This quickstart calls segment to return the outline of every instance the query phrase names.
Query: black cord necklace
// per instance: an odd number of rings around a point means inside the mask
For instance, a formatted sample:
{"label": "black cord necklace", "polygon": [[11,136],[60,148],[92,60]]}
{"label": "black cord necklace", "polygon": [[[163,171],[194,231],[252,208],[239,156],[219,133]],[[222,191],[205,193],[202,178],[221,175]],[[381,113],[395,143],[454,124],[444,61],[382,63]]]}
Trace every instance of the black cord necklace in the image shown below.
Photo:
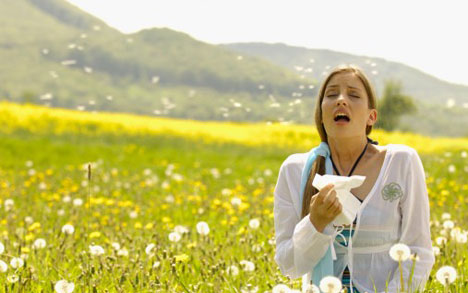
{"label": "black cord necklace", "polygon": [[[348,176],[348,178],[352,174],[355,168],[365,152],[369,143],[368,141],[364,149],[354,164]],[[333,167],[336,173],[341,176],[341,175],[338,171],[334,163],[330,152],[330,158],[332,162],[333,166]]]}

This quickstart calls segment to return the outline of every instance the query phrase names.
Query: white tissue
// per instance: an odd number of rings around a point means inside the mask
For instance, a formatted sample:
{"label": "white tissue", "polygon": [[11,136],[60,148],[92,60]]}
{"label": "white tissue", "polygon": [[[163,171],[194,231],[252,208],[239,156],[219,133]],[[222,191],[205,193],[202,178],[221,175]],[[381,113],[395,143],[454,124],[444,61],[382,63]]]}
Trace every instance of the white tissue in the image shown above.
{"label": "white tissue", "polygon": [[329,175],[330,174],[324,175],[316,174],[313,181],[312,185],[320,190],[324,187],[330,183],[334,183],[334,188],[337,194],[337,198],[338,198],[342,206],[342,211],[332,222],[335,226],[348,225],[352,224],[360,207],[361,203],[350,191],[352,189],[361,185],[364,181],[366,177],[358,175],[354,175],[350,177],[345,176]]}

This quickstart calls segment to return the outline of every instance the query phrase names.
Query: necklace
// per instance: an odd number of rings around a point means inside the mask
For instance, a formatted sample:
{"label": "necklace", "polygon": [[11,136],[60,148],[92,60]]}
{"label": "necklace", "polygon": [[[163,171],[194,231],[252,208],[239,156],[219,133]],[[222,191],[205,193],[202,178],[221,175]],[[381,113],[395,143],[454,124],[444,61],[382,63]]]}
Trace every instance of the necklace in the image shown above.
{"label": "necklace", "polygon": [[[366,145],[364,149],[354,164],[350,172],[347,176],[350,177],[353,172],[355,168],[365,152],[367,148],[368,144],[367,142]],[[338,171],[333,161],[331,154],[330,153],[330,158],[332,162],[333,166],[334,169],[337,174],[341,176],[341,175]]]}

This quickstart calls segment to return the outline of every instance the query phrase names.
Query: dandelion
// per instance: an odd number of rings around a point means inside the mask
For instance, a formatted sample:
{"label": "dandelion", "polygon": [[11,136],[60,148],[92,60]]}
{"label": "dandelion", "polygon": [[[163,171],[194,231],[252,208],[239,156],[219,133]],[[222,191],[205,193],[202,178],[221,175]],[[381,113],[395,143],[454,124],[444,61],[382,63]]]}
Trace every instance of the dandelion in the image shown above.
{"label": "dandelion", "polygon": [[4,247],[3,243],[1,241],[0,243],[0,254],[2,254],[3,253],[5,248]]}
{"label": "dandelion", "polygon": [[4,261],[0,260],[0,271],[1,273],[5,273],[8,269],[8,266]]}
{"label": "dandelion", "polygon": [[255,229],[257,229],[259,227],[260,223],[260,221],[259,220],[255,218],[256,219],[251,219],[249,222],[249,224],[250,228]]}
{"label": "dandelion", "polygon": [[436,278],[441,284],[445,286],[450,284],[451,283],[456,279],[457,275],[456,271],[453,267],[449,266],[443,266],[437,271],[436,276]]}
{"label": "dandelion", "polygon": [[436,240],[437,245],[441,246],[442,245],[447,243],[447,239],[445,237],[439,236],[441,237],[437,237]]}
{"label": "dandelion", "polygon": [[155,261],[153,264],[152,268],[154,269],[159,267],[160,265],[160,261]]}
{"label": "dandelion", "polygon": [[105,251],[102,246],[96,245],[89,245],[90,253],[90,254],[94,256],[98,256],[104,254],[105,252]]}
{"label": "dandelion", "polygon": [[242,201],[241,199],[237,197],[233,197],[231,200],[231,205],[235,207],[237,207],[241,205]]}
{"label": "dandelion", "polygon": [[81,206],[83,204],[83,200],[81,198],[77,198],[73,200],[73,205],[76,206]]}
{"label": "dandelion", "polygon": [[449,165],[448,169],[449,173],[454,173],[456,171],[456,167],[452,164],[450,165]]}
{"label": "dandelion", "polygon": [[432,249],[434,256],[438,256],[440,253],[440,248],[436,246],[433,246]]}
{"label": "dandelion", "polygon": [[289,293],[291,290],[287,285],[283,284],[279,284],[274,287],[273,286],[272,293]]}
{"label": "dandelion", "polygon": [[181,225],[177,225],[174,227],[174,231],[179,233],[180,234],[185,234],[189,232],[189,229],[186,227]]}
{"label": "dandelion", "polygon": [[320,290],[321,290],[325,293],[337,293],[341,291],[342,287],[341,281],[337,278],[333,276],[325,276],[320,282],[320,286],[319,284]]}
{"label": "dandelion", "polygon": [[226,273],[232,276],[237,276],[239,274],[239,270],[237,266],[233,265],[229,266],[226,270]]}
{"label": "dandelion", "polygon": [[46,243],[45,239],[39,238],[35,240],[33,244],[33,248],[36,249],[41,249],[46,247]]}
{"label": "dandelion", "polygon": [[177,232],[171,232],[168,237],[171,242],[177,242],[181,239],[181,235]]}
{"label": "dandelion", "polygon": [[203,221],[197,223],[196,227],[197,231],[200,235],[208,235],[210,231],[210,229],[207,223]]}
{"label": "dandelion", "polygon": [[455,238],[457,242],[462,244],[467,243],[467,236],[468,236],[466,232],[462,232],[464,233],[458,233]]}
{"label": "dandelion", "polygon": [[14,257],[13,257],[10,262],[10,266],[15,269],[17,269],[23,266],[24,264],[24,262],[22,258]]}
{"label": "dandelion", "polygon": [[125,256],[125,257],[129,255],[127,254],[129,254],[127,249],[123,248],[121,249],[119,249],[117,253],[118,256]]}
{"label": "dandelion", "polygon": [[62,233],[70,235],[74,233],[74,226],[70,224],[67,224],[63,226],[61,232],[62,230]]}
{"label": "dandelion", "polygon": [[445,229],[453,229],[454,227],[454,222],[450,220],[445,220],[443,223],[444,230]]}
{"label": "dandelion", "polygon": [[20,278],[16,275],[11,275],[7,277],[7,281],[10,283],[16,283],[19,279]]}
{"label": "dandelion", "polygon": [[12,209],[14,204],[14,203],[13,199],[6,199],[4,203],[5,211],[8,211]]}
{"label": "dandelion", "polygon": [[443,213],[442,215],[442,219],[445,220],[451,219],[451,214],[447,213]]}
{"label": "dandelion", "polygon": [[402,243],[398,243],[394,245],[393,245],[390,250],[389,253],[392,259],[396,261],[403,261],[407,260],[410,256],[410,250],[408,246]]}
{"label": "dandelion", "polygon": [[241,259],[240,264],[243,268],[244,271],[246,271],[250,272],[255,270],[255,264],[252,262],[246,260],[242,260]]}
{"label": "dandelion", "polygon": [[241,288],[241,293],[254,293],[258,292],[258,286],[254,286],[251,284],[247,284],[245,287]]}
{"label": "dandelion", "polygon": [[73,282],[69,282],[65,280],[60,280],[55,284],[54,288],[57,293],[69,293],[73,292],[75,286]]}
{"label": "dandelion", "polygon": [[151,243],[147,245],[145,249],[145,253],[149,256],[153,256],[155,252],[154,249],[157,246],[153,243]]}
{"label": "dandelion", "polygon": [[390,255],[393,260],[398,261],[399,265],[400,275],[400,279],[402,287],[402,291],[404,291],[404,286],[403,271],[401,263],[409,258],[411,253],[409,247],[405,244],[401,243],[397,243],[392,246],[389,252]]}

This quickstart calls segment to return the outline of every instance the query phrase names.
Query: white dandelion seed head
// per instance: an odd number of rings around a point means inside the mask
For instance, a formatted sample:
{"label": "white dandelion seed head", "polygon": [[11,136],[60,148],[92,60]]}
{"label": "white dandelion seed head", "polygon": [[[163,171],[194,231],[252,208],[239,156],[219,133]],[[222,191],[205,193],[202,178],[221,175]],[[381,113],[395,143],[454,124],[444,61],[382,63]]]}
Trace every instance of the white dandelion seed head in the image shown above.
{"label": "white dandelion seed head", "polygon": [[65,195],[62,199],[63,202],[66,203],[67,203],[71,201],[71,197],[69,195]]}
{"label": "white dandelion seed head", "polygon": [[24,221],[26,222],[24,223],[31,224],[33,222],[33,218],[29,216],[27,216],[28,217],[25,217]]}
{"label": "white dandelion seed head", "polygon": [[118,256],[125,256],[125,257],[129,255],[127,254],[129,254],[127,249],[123,248],[121,249],[119,249],[117,253]]}
{"label": "white dandelion seed head", "polygon": [[7,281],[10,283],[16,283],[19,279],[20,278],[16,275],[11,275],[7,277]]}
{"label": "white dandelion seed head", "polygon": [[2,254],[3,253],[5,248],[2,242],[0,242],[0,254]]}
{"label": "white dandelion seed head", "polygon": [[171,232],[168,236],[169,240],[172,242],[176,242],[180,241],[181,237],[180,233],[176,232]]}
{"label": "white dandelion seed head", "polygon": [[249,224],[250,228],[255,229],[259,228],[260,224],[260,221],[256,218],[252,219],[249,222]]}
{"label": "white dandelion seed head", "polygon": [[447,243],[447,238],[443,237],[444,236],[440,236],[436,238],[436,241],[437,245],[441,246],[442,245]]}
{"label": "white dandelion seed head", "polygon": [[452,165],[449,165],[448,169],[449,173],[453,173],[457,170],[456,169],[455,165],[451,164]]}
{"label": "white dandelion seed head", "polygon": [[242,204],[242,200],[238,197],[233,197],[231,200],[231,205],[235,207],[237,207],[241,205]]}
{"label": "white dandelion seed head", "polygon": [[156,261],[154,262],[152,267],[154,268],[152,269],[158,268],[160,265],[160,261]]}
{"label": "white dandelion seed head", "polygon": [[21,268],[24,264],[24,262],[22,258],[17,257],[13,257],[10,262],[10,266],[15,269]]}
{"label": "white dandelion seed head", "polygon": [[36,249],[41,249],[46,247],[46,240],[42,238],[39,238],[35,240],[33,244],[33,248]]}
{"label": "white dandelion seed head", "polygon": [[75,198],[73,201],[73,205],[76,206],[81,206],[83,204],[83,200],[80,198]]}
{"label": "white dandelion seed head", "polygon": [[151,243],[147,245],[145,249],[145,253],[149,256],[151,256],[155,254],[155,250],[153,249],[157,246],[153,243]]}
{"label": "white dandelion seed head", "polygon": [[249,283],[247,284],[246,285],[246,286],[241,288],[241,293],[257,293],[258,291],[258,286],[253,286],[253,285]]}
{"label": "white dandelion seed head", "polygon": [[129,214],[130,218],[134,219],[137,218],[138,214],[138,212],[136,211],[131,211]]}
{"label": "white dandelion seed head", "polygon": [[62,230],[61,228],[62,233],[70,235],[74,233],[74,226],[70,224],[65,224],[62,228]]}
{"label": "white dandelion seed head", "polygon": [[114,242],[110,245],[114,248],[113,249],[118,251],[118,249],[119,251],[121,247],[119,243],[118,242]]}
{"label": "white dandelion seed head", "polygon": [[467,238],[468,234],[465,230],[464,232],[461,232],[456,235],[455,240],[459,243],[463,244],[467,243]]}
{"label": "white dandelion seed head", "polygon": [[69,282],[66,280],[60,280],[55,284],[54,288],[57,293],[72,293],[74,289],[75,286],[73,282]]}
{"label": "white dandelion seed head", "polygon": [[209,225],[205,222],[203,221],[201,221],[197,223],[196,228],[197,232],[201,235],[208,235],[210,231]]}
{"label": "white dandelion seed head", "polygon": [[436,246],[433,246],[432,249],[434,256],[438,256],[440,253],[440,248]]}
{"label": "white dandelion seed head", "polygon": [[253,262],[246,260],[242,260],[239,262],[242,267],[244,271],[250,272],[255,270],[255,264]]}
{"label": "white dandelion seed head", "polygon": [[227,188],[223,188],[221,191],[221,194],[224,196],[228,196],[232,194],[232,191],[231,190]]}
{"label": "white dandelion seed head", "polygon": [[341,281],[337,278],[333,276],[326,276],[320,281],[319,288],[325,293],[337,293],[341,291],[342,287]]}
{"label": "white dandelion seed head", "polygon": [[226,273],[229,275],[233,276],[237,276],[239,274],[239,270],[237,266],[233,265],[232,265],[228,267],[227,266]]}
{"label": "white dandelion seed head", "polygon": [[457,274],[455,268],[454,268],[450,266],[443,266],[437,271],[436,275],[436,279],[444,286],[449,284],[455,281]]}
{"label": "white dandelion seed head", "polygon": [[444,230],[445,229],[453,229],[454,227],[455,226],[453,221],[449,220],[445,220],[443,223]]}
{"label": "white dandelion seed head", "polygon": [[177,225],[174,227],[174,231],[179,233],[180,234],[185,234],[189,232],[189,229],[186,227],[181,225]]}
{"label": "white dandelion seed head", "polygon": [[8,269],[8,266],[4,261],[0,260],[0,271],[1,273],[5,273]]}
{"label": "white dandelion seed head", "polygon": [[389,252],[390,257],[394,260],[397,261],[403,261],[407,260],[410,256],[411,253],[409,247],[405,244],[401,243],[397,243],[392,246]]}
{"label": "white dandelion seed head", "polygon": [[102,255],[106,252],[105,251],[102,246],[98,245],[89,245],[89,251],[91,255],[96,256]]}

